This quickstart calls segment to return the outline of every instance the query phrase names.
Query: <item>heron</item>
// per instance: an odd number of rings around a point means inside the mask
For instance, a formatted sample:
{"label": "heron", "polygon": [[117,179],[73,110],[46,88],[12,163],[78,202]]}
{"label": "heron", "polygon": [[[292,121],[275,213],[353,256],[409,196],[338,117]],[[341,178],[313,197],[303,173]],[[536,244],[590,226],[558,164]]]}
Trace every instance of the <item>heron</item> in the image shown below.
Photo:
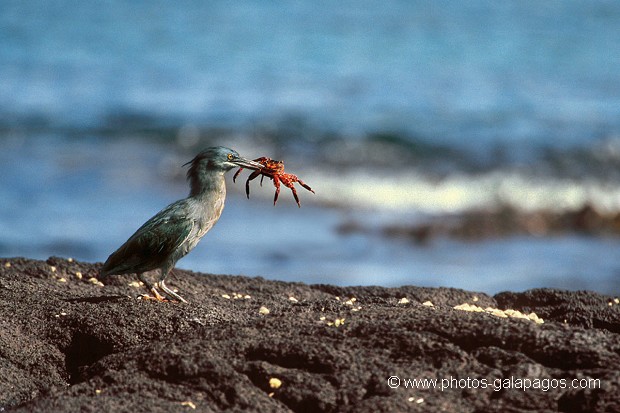
{"label": "heron", "polygon": [[[183,166],[190,165],[187,173],[190,189],[188,196],[169,205],[152,217],[137,230],[127,241],[108,257],[100,272],[100,277],[136,273],[138,277],[150,290],[154,297],[145,296],[158,301],[188,302],[164,283],[165,279],[178,260],[190,252],[207,232],[218,222],[223,210],[226,196],[225,173],[236,167],[259,169],[264,166],[260,163],[241,157],[236,151],[222,146],[207,148]],[[159,269],[160,273],[156,283],[152,285],[145,277],[145,272]],[[158,287],[164,292],[166,297],[159,293]]]}

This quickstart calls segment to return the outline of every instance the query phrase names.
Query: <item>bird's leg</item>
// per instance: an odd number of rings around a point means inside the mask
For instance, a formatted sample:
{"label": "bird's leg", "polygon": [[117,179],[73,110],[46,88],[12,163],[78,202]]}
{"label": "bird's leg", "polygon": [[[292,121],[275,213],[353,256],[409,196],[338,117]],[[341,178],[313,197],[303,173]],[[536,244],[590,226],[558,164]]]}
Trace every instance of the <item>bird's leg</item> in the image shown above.
{"label": "bird's leg", "polygon": [[171,270],[164,271],[163,268],[160,277],[160,281],[156,284],[170,297],[171,297],[180,302],[187,303],[187,301],[182,297],[171,289],[165,285],[165,279],[168,274]]}
{"label": "bird's leg", "polygon": [[151,285],[151,283],[145,278],[144,273],[140,273],[139,272],[138,277],[147,287],[152,292],[153,296],[150,296],[146,294],[141,295],[142,299],[161,301],[159,302],[167,301],[166,298],[161,295],[157,290],[155,285]]}
{"label": "bird's leg", "polygon": [[165,285],[164,281],[163,280],[158,283],[158,284],[167,295],[172,297],[176,300],[180,302],[187,303],[187,300],[186,300],[178,294],[171,289]]}

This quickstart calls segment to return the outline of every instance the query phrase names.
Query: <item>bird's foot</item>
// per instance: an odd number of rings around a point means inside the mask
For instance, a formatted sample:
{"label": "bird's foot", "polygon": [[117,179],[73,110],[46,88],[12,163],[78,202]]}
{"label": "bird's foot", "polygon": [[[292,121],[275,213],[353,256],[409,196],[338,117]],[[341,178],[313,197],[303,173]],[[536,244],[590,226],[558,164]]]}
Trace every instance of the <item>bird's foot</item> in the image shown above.
{"label": "bird's foot", "polygon": [[165,292],[168,297],[171,297],[180,302],[187,303],[187,301],[182,297],[174,291],[165,285],[164,280],[161,280],[158,284],[159,287]]}
{"label": "bird's foot", "polygon": [[169,300],[164,297],[160,296],[153,296],[146,294],[141,294],[137,296],[137,299],[145,300],[149,301],[166,302],[170,302],[170,300]]}
{"label": "bird's foot", "polygon": [[153,295],[152,296],[147,294],[142,294],[137,298],[141,299],[154,301],[163,302],[171,302],[166,297],[162,296],[154,286],[149,290],[151,291]]}
{"label": "bird's foot", "polygon": [[[172,292],[173,299],[168,298],[159,293],[159,292],[155,286],[150,288],[152,295],[146,294],[142,294],[137,297],[139,299],[160,302],[187,302],[183,298]],[[167,291],[166,294],[170,294]]]}

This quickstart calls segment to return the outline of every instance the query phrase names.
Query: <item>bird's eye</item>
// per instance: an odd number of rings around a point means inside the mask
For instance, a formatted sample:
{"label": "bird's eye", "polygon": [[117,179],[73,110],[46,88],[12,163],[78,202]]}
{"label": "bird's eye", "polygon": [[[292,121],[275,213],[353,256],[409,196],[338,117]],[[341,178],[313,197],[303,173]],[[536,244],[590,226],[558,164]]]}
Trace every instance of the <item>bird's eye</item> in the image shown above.
{"label": "bird's eye", "polygon": [[233,156],[230,152],[227,156],[227,157],[229,161],[233,160],[234,157]]}

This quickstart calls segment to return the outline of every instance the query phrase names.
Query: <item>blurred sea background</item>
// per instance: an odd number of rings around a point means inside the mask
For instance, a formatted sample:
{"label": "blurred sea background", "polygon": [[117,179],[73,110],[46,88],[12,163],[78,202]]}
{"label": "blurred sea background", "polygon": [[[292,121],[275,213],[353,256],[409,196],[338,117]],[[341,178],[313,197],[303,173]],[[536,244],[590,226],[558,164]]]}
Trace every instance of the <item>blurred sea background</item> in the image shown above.
{"label": "blurred sea background", "polygon": [[286,187],[274,208],[272,182],[252,182],[250,200],[244,194],[246,171],[234,185],[229,172],[227,204],[220,222],[178,266],[200,272],[238,274],[309,283],[446,286],[492,293],[541,287],[593,290],[620,295],[620,1],[380,1],[108,1],[102,2],[5,0],[0,3],[0,255],[39,258],[55,255],[102,262],[154,213],[188,193],[182,165],[207,146],[223,144],[250,158],[265,156],[284,160],[288,172],[294,173],[315,189],[316,195],[298,187],[302,207],[298,209]]}

